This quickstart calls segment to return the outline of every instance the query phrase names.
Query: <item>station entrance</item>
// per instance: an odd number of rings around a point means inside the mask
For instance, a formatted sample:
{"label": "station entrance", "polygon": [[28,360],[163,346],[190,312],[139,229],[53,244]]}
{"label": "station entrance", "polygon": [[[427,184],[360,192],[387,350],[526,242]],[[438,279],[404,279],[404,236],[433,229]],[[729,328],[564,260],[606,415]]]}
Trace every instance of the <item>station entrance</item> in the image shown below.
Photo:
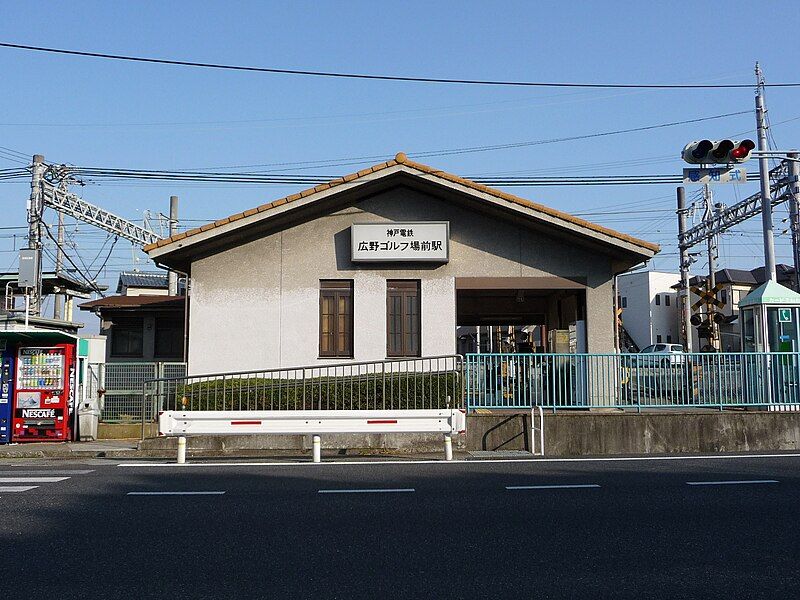
{"label": "station entrance", "polygon": [[456,278],[456,320],[457,352],[463,355],[471,353],[557,353],[561,354],[586,352],[586,298],[585,285],[556,277],[541,278]]}

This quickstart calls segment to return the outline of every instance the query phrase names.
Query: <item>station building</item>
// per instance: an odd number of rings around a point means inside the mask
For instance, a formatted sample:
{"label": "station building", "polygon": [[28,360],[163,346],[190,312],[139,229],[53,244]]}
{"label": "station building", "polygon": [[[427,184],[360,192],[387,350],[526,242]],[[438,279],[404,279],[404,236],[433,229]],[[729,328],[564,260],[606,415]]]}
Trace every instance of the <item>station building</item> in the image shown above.
{"label": "station building", "polygon": [[658,246],[513,195],[412,161],[401,153],[392,160],[168,238],[144,248],[158,265],[187,274],[190,279],[188,353],[189,373],[197,374],[453,354],[468,351],[582,352],[602,353],[615,351],[614,276],[650,258],[660,250]]}

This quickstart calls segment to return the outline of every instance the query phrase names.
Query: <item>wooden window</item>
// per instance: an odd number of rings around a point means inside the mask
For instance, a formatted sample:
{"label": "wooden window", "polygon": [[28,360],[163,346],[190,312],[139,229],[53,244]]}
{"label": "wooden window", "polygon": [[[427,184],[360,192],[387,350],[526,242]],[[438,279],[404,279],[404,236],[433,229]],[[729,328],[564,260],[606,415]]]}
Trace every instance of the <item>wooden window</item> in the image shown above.
{"label": "wooden window", "polygon": [[319,326],[319,355],[325,357],[353,357],[353,282],[349,280],[321,280],[320,285]]}
{"label": "wooden window", "polygon": [[143,354],[144,323],[142,318],[131,318],[127,319],[113,320],[112,331],[111,356],[118,357],[132,357],[141,358]]}
{"label": "wooden window", "polygon": [[420,334],[420,282],[415,280],[388,280],[387,285],[387,357],[413,357],[420,356],[421,349]]}

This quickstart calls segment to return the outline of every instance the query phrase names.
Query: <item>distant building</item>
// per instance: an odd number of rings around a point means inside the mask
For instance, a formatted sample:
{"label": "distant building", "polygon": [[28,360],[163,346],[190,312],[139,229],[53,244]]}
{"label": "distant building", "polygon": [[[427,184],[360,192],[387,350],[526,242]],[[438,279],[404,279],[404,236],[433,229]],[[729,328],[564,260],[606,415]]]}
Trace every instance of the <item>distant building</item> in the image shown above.
{"label": "distant building", "polygon": [[675,273],[655,271],[638,271],[619,275],[617,279],[618,306],[621,310],[621,318],[624,329],[640,350],[654,343],[680,343],[679,322],[679,309],[677,291],[674,287],[679,280],[679,275]]}
{"label": "distant building", "polygon": [[185,296],[167,296],[167,273],[141,272],[125,272],[120,275],[116,295],[80,304],[79,309],[97,314],[101,321],[99,332],[107,338],[106,351],[106,362],[183,362],[184,347]]}
{"label": "distant building", "polygon": [[[725,317],[725,322],[719,325],[720,337],[720,350],[728,352],[741,351],[741,330],[738,318],[739,314],[739,302],[758,286],[766,281],[764,267],[759,267],[751,270],[733,269],[723,269],[715,272],[715,283],[722,286],[717,295],[717,299],[723,302],[725,306],[714,309]],[[791,289],[795,289],[794,278],[795,271],[793,267],[783,264],[777,264],[776,269],[778,283]],[[693,328],[693,336],[692,346],[695,351],[701,349],[705,341],[698,339],[697,328]],[[696,276],[689,279],[690,288],[705,284],[707,276]],[[699,297],[692,292],[689,299],[692,305],[698,301]],[[705,306],[701,306],[692,314],[705,313]]]}
{"label": "distant building", "polygon": [[164,296],[168,295],[168,275],[164,272],[148,272],[132,271],[130,272],[122,272],[119,277],[116,293],[126,296],[137,296],[141,295],[160,296]]}

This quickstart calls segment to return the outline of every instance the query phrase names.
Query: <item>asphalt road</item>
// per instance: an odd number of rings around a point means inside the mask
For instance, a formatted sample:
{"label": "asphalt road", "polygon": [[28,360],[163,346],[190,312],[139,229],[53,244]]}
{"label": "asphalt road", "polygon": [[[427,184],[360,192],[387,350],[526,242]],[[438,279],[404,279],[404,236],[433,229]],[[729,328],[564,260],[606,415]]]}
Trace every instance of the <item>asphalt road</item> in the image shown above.
{"label": "asphalt road", "polygon": [[679,460],[571,461],[288,465],[222,464],[175,466],[125,466],[102,460],[77,462],[1,461],[0,467],[0,588],[6,598],[743,598],[800,598],[800,456]]}

